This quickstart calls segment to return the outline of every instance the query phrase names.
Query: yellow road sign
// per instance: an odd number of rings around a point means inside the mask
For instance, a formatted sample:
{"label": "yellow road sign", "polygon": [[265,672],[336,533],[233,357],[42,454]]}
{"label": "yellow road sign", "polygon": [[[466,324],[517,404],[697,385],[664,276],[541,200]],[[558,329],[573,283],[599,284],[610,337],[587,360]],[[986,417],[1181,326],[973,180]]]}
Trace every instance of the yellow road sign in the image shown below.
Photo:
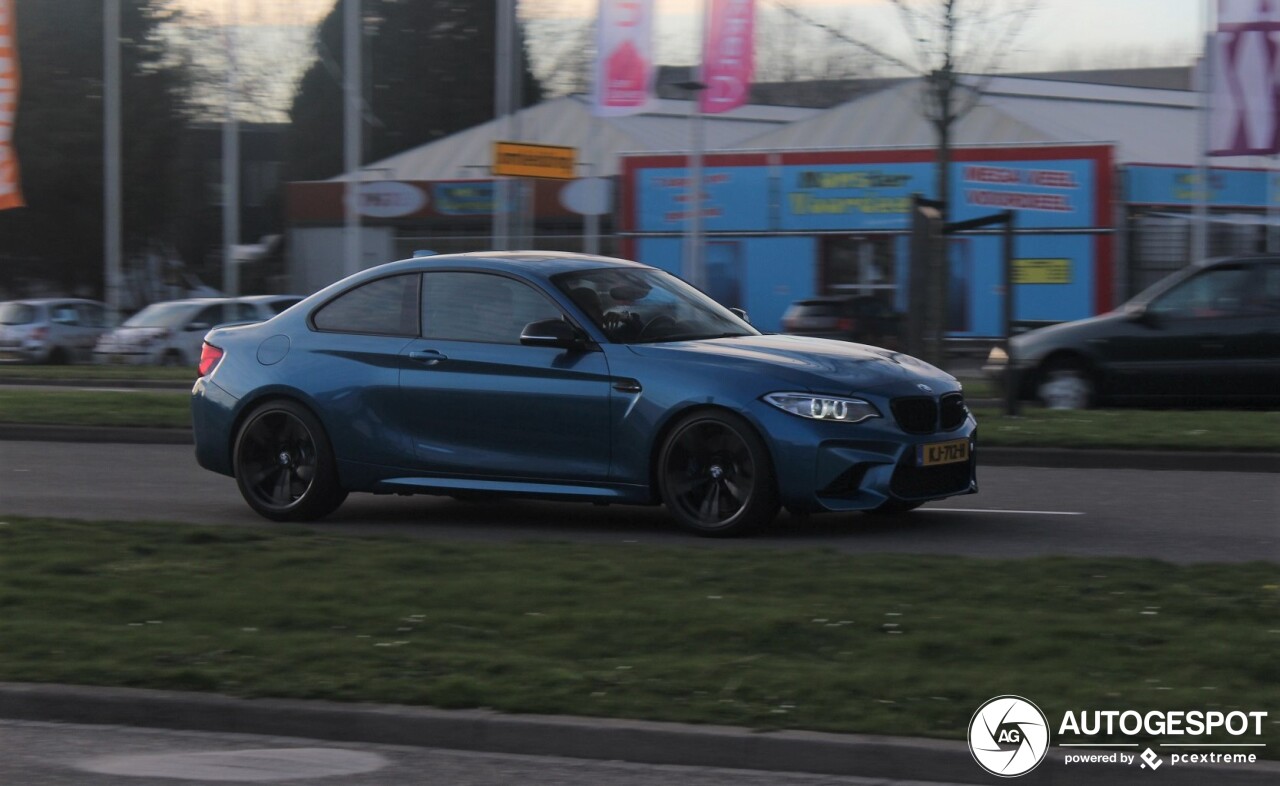
{"label": "yellow road sign", "polygon": [[494,148],[493,174],[501,176],[526,177],[560,179],[575,179],[576,148],[559,146],[497,141]]}
{"label": "yellow road sign", "polygon": [[1014,259],[1013,264],[1013,277],[1013,284],[1071,284],[1071,259]]}

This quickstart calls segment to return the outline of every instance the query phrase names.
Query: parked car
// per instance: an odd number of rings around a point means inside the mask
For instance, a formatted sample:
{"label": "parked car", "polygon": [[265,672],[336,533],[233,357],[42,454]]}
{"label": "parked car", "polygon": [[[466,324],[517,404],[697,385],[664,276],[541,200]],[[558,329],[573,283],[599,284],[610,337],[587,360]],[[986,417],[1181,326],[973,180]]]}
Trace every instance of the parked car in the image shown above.
{"label": "parked car", "polygon": [[362,271],[317,293],[267,324],[214,329],[206,337],[191,403],[197,460],[206,469],[235,477],[248,506],[270,520],[308,520],[329,514],[351,491],[476,496],[503,494],[613,503],[664,504],[676,522],[701,535],[727,535],[762,526],[783,506],[794,511],[906,511],[930,500],[975,492],[974,423],[955,378],[921,361],[879,348],[786,335],[763,335],[738,316],[670,274],[632,261],[540,251],[418,257]]}
{"label": "parked car", "polygon": [[97,301],[74,298],[45,298],[9,301],[0,304],[0,362],[45,363],[56,364],[91,361],[93,348],[100,335],[108,328],[106,305]]}
{"label": "parked car", "polygon": [[897,349],[901,346],[903,315],[894,311],[886,302],[873,296],[861,295],[834,295],[810,298],[793,302],[784,315],[782,322],[784,333],[850,341]]}
{"label": "parked car", "polygon": [[[1280,256],[1219,258],[1191,266],[1165,278],[1109,314],[1029,331],[1012,338],[1013,363],[1023,397],[1038,397],[1047,407],[1084,408],[1099,402],[1223,403],[1280,403]],[[983,370],[992,377],[1001,380],[1010,364],[1004,350],[995,348]]]}
{"label": "parked car", "polygon": [[121,326],[101,337],[93,351],[96,362],[119,364],[151,364],[177,366],[194,364],[199,356],[203,335],[217,324],[256,322],[268,320],[303,298],[291,295],[271,295],[236,298],[200,298],[159,302],[147,306],[124,322]]}

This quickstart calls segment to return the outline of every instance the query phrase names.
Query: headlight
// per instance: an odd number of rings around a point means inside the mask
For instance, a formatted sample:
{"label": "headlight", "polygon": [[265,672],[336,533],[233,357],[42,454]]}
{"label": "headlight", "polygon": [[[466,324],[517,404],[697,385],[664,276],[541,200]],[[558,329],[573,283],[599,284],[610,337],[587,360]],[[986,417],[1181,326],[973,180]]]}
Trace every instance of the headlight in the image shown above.
{"label": "headlight", "polygon": [[823,396],[801,393],[775,393],[764,396],[765,401],[787,412],[809,419],[850,423],[858,423],[881,415],[873,405],[860,399]]}

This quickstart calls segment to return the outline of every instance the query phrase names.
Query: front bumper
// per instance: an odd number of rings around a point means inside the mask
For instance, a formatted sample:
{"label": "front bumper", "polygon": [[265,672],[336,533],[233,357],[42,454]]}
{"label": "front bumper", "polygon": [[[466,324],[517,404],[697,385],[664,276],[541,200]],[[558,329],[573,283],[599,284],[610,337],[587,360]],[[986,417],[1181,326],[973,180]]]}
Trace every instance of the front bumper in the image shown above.
{"label": "front bumper", "polygon": [[[892,415],[882,408],[886,416],[857,424],[828,423],[809,420],[782,412],[756,412],[770,443],[782,503],[793,512],[872,510],[890,501],[921,502],[976,492],[977,425],[970,414],[958,428],[927,434],[908,434],[899,428]],[[920,466],[918,451],[921,446],[964,440],[967,444],[967,459],[933,466]]]}

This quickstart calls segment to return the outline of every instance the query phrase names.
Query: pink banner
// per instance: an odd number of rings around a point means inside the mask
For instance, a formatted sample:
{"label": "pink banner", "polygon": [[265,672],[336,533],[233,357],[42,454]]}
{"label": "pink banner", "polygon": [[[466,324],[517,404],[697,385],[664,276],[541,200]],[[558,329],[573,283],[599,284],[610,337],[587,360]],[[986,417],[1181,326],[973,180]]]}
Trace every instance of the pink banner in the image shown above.
{"label": "pink banner", "polygon": [[0,210],[24,206],[19,181],[18,161],[12,146],[13,131],[17,108],[19,87],[19,75],[16,42],[16,26],[14,18],[14,0],[0,0]]}
{"label": "pink banner", "polygon": [[596,115],[613,116],[636,114],[649,109],[653,94],[652,83],[654,68],[653,43],[653,0],[600,0],[597,35],[597,56],[594,85],[594,111]]}
{"label": "pink banner", "polygon": [[754,66],[754,0],[709,0],[702,54],[702,80],[706,87],[700,95],[699,108],[704,113],[720,113],[739,107],[747,102]]}
{"label": "pink banner", "polygon": [[1280,3],[1252,0],[1217,0],[1218,21],[1217,32],[1209,37],[1212,79],[1211,96],[1209,154],[1216,156],[1269,155],[1280,151],[1280,103],[1277,99],[1280,82],[1277,78],[1280,54],[1273,40],[1280,31]]}

